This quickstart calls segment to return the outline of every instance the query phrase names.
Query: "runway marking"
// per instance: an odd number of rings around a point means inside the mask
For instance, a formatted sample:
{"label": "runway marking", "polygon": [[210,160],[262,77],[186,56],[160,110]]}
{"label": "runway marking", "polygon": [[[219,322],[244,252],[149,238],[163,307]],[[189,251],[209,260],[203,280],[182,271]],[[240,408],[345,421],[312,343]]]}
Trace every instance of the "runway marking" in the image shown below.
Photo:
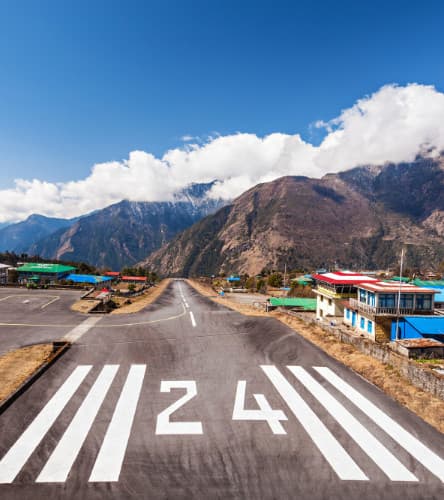
{"label": "runway marking", "polygon": [[185,307],[188,308],[189,308],[189,304],[186,302],[184,302]]}
{"label": "runway marking", "polygon": [[254,394],[254,397],[259,407],[259,410],[248,410],[244,408],[245,404],[246,382],[245,380],[239,380],[237,386],[235,400],[232,418],[234,420],[245,420],[266,421],[274,434],[286,434],[286,432],[279,420],[287,420],[286,416],[282,410],[273,410],[263,394]]}
{"label": "runway marking", "polygon": [[349,384],[339,377],[331,370],[327,367],[315,367],[314,369],[319,373],[332,385],[343,394],[355,405],[380,427],[389,433],[390,437],[394,440],[434,475],[444,482],[444,460],[423,444],[420,440],[416,438],[369,400],[362,395]]}
{"label": "runway marking", "polygon": [[191,321],[193,327],[196,327],[197,326],[196,323],[194,316],[192,311],[190,311],[190,314],[189,312]]}
{"label": "runway marking", "polygon": [[[186,310],[185,305],[181,304],[182,308],[182,312],[180,314],[156,320],[144,321],[140,322],[128,323],[104,324],[100,325],[95,325],[94,328],[116,328],[136,326],[141,326],[169,321],[180,318],[186,315]],[[0,327],[27,327],[64,328],[69,327],[74,328],[79,325],[71,324],[72,325],[66,324],[41,324],[19,323],[5,323],[0,323]],[[96,317],[100,318],[103,316],[98,316]]]}
{"label": "runway marking", "polygon": [[52,482],[62,482],[66,481],[67,477],[99,410],[115,376],[119,368],[119,365],[105,365],[88,394],[82,403],[70,424],[36,480],[37,483]]}
{"label": "runway marking", "polygon": [[197,395],[197,387],[195,381],[161,381],[160,392],[169,392],[173,389],[178,388],[182,388],[186,390],[186,394],[160,413],[158,415],[156,425],[156,435],[198,435],[203,433],[202,423],[198,421],[178,422],[171,422],[169,418],[176,411]]}
{"label": "runway marking", "polygon": [[415,482],[419,480],[377,440],[363,425],[318,382],[303,368],[299,366],[288,366],[288,368],[293,374],[335,419],[352,438],[364,451],[392,481],[398,481]]}
{"label": "runway marking", "polygon": [[[104,365],[84,399],[80,403],[58,442],[53,444],[52,427],[92,369],[91,365],[77,366],[0,461],[0,483],[8,484],[13,482],[39,447],[53,450],[35,481],[39,483],[63,483],[68,479],[73,468],[98,416],[107,428],[102,442],[96,451],[94,439],[92,447],[84,450],[94,464],[90,473],[82,467],[75,470],[89,475],[88,482],[119,482],[146,373],[146,365],[132,364],[129,370],[115,406],[107,415],[101,408],[113,385],[120,365]],[[269,380],[307,434],[313,442],[313,452],[318,460],[318,450],[341,480],[366,481],[370,479],[321,420],[327,411],[391,481],[413,482],[418,480],[358,419],[365,414],[386,432],[389,437],[400,444],[412,457],[407,463],[412,468],[418,466],[414,459],[441,479],[444,473],[443,460],[327,367],[312,367],[331,383],[324,386],[309,373],[307,368],[289,365],[288,369],[298,381],[294,387],[275,365],[261,365],[265,380]],[[198,382],[191,380],[161,380],[160,392],[169,392],[173,389],[185,389],[185,394],[157,415],[155,432],[156,436],[202,434],[211,421],[182,421],[173,415],[198,394]],[[237,381],[232,420],[266,421],[274,434],[289,435],[302,431],[280,424],[288,418],[281,409],[273,409],[263,394],[254,394],[258,409],[246,409],[246,379]],[[318,416],[298,392],[299,382],[323,407],[322,417]],[[334,386],[361,410],[356,417],[330,391]],[[32,469],[26,473],[34,478],[36,461],[42,457],[40,453],[32,458]],[[153,403],[153,410],[159,411],[157,399],[150,398]],[[153,433],[148,429],[142,432]]]}
{"label": "runway marking", "polygon": [[101,316],[94,316],[88,318],[77,326],[63,337],[62,340],[73,343],[77,341],[93,327],[101,318]]}
{"label": "runway marking", "polygon": [[90,482],[114,482],[118,481],[127,446],[140,393],[146,369],[146,365],[132,365],[121,393],[102,445],[99,452],[89,479]]}
{"label": "runway marking", "polygon": [[11,483],[27,461],[34,450],[41,441],[92,368],[92,365],[81,365],[76,367],[68,378],[15,443],[9,450],[0,462],[0,483]]}
{"label": "runway marking", "polygon": [[4,301],[10,298],[21,297],[19,298],[26,297],[30,297],[38,299],[43,297],[47,298],[51,297],[49,298],[53,299],[41,306],[41,309],[44,309],[51,304],[56,301],[60,299],[60,296],[54,295],[41,295],[41,296],[30,294],[13,294],[15,295],[10,295],[0,299],[0,302]]}
{"label": "runway marking", "polygon": [[312,410],[274,365],[261,365],[262,369],[276,389],[317,447],[327,461],[341,480],[367,481],[369,479],[349,455]]}

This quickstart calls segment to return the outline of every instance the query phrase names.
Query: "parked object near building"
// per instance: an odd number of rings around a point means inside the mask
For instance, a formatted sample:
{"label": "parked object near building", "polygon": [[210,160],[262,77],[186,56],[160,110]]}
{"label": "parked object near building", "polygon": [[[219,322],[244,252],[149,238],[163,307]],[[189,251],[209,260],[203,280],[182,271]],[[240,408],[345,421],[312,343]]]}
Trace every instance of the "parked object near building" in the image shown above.
{"label": "parked object near building", "polygon": [[392,321],[399,316],[418,315],[433,315],[434,305],[434,296],[436,290],[418,287],[414,285],[401,282],[386,282],[379,281],[371,283],[364,283],[358,284],[355,298],[351,298],[345,303],[344,314],[344,323],[356,328],[362,334],[376,341],[386,342],[390,340]]}
{"label": "parked object near building", "polygon": [[391,333],[391,339],[395,344],[395,349],[402,354],[409,357],[440,358],[444,357],[444,317],[440,316],[413,316],[411,317],[404,317],[392,322]]}
{"label": "parked object near building", "polygon": [[0,284],[6,284],[8,281],[8,270],[12,268],[13,267],[6,264],[1,264],[0,262]]}
{"label": "parked object near building", "polygon": [[42,282],[46,282],[52,284],[60,280],[64,279],[76,269],[75,267],[58,264],[42,263],[26,263],[17,268],[19,282],[23,283]]}
{"label": "parked object near building", "polygon": [[316,286],[313,291],[316,295],[316,318],[321,319],[325,317],[342,317],[344,312],[344,301],[349,298],[356,296],[356,286],[362,283],[370,283],[378,281],[377,279],[358,273],[340,271],[332,273],[318,274],[313,275]]}

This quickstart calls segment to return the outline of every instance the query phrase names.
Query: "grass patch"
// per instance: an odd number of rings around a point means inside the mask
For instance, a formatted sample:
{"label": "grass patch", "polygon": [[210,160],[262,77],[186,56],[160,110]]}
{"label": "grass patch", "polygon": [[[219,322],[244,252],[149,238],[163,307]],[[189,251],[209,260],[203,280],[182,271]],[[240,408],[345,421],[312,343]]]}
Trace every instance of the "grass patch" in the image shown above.
{"label": "grass patch", "polygon": [[[135,313],[140,311],[148,305],[154,302],[165,290],[171,281],[171,279],[164,279],[157,285],[148,289],[148,290],[143,293],[145,294],[132,298],[113,297],[113,301],[118,305],[118,308],[112,311],[111,314],[122,314]],[[131,303],[124,303],[129,301]]]}
{"label": "grass patch", "polygon": [[53,354],[53,345],[52,344],[43,344],[25,347],[6,353],[0,357],[0,403],[4,400],[17,389],[34,373],[45,363],[50,360]]}

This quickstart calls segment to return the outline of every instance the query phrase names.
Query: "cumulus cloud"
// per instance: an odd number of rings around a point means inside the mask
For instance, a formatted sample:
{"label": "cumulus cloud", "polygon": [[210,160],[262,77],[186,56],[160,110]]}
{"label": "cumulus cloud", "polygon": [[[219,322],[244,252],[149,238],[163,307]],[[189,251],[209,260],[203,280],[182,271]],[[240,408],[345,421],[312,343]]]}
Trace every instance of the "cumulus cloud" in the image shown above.
{"label": "cumulus cloud", "polygon": [[160,159],[143,150],[130,152],[128,159],[94,165],[89,176],[82,180],[63,183],[50,183],[43,180],[16,180],[13,188],[0,191],[0,222],[20,220],[33,213],[59,217],[72,217],[102,208],[123,199],[138,201],[170,201],[174,193],[192,183],[217,181],[211,192],[212,197],[233,198],[258,183],[270,181],[284,175],[304,175],[315,177],[365,164],[379,165],[388,162],[412,161],[418,153],[434,157],[444,150],[444,95],[431,86],[412,84],[406,86],[386,85],[371,95],[361,99],[330,121],[319,120],[313,125],[326,131],[322,143],[315,146],[303,140],[299,134],[292,135],[275,133],[262,137],[246,133],[223,136],[215,134],[203,141],[191,136],[183,136],[184,146],[167,151]]}

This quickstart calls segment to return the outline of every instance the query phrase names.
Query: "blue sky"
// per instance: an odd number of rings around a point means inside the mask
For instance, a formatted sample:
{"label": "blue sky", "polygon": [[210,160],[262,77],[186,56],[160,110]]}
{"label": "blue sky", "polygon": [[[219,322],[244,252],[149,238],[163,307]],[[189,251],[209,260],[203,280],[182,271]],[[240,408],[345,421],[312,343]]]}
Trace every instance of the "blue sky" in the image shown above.
{"label": "blue sky", "polygon": [[329,2],[265,1],[89,1],[47,1],[0,2],[0,104],[1,188],[11,187],[16,177],[44,179],[55,182],[80,179],[87,175],[94,163],[126,158],[130,151],[140,149],[161,156],[167,149],[179,146],[183,135],[204,137],[215,132],[225,135],[241,131],[262,136],[273,132],[298,133],[311,142],[319,143],[321,133],[309,125],[315,121],[331,119],[365,95],[374,92],[384,84],[418,82],[444,88],[442,2],[381,2],[333,1]]}

